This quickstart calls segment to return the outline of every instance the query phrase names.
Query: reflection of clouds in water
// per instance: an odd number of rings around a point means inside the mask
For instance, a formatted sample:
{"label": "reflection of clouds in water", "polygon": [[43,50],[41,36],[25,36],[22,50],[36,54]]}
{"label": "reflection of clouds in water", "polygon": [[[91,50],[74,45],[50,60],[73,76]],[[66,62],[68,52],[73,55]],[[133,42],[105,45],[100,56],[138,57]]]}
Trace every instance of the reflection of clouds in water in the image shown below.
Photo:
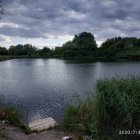
{"label": "reflection of clouds in water", "polygon": [[104,78],[116,76],[122,76],[120,75],[126,76],[129,74],[139,74],[140,67],[140,63],[138,62],[108,63],[104,63],[100,62],[92,63],[81,64],[71,63],[66,63],[66,61],[57,59],[18,59],[16,60],[12,60],[1,62],[0,71],[0,94],[5,96],[6,102],[16,107],[21,111],[25,113],[24,116],[28,116],[30,121],[49,116],[59,119],[62,118],[63,111],[66,105],[71,102],[72,98],[83,98],[87,97],[88,91],[93,91],[95,88],[96,80],[100,78]]}

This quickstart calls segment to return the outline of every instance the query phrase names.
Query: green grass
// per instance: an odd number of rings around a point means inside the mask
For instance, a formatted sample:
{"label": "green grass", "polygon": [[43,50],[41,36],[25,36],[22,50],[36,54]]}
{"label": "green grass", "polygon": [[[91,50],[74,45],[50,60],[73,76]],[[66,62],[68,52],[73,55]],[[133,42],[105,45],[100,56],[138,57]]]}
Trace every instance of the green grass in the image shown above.
{"label": "green grass", "polygon": [[[15,110],[15,109],[7,107],[0,107],[0,121],[5,121],[6,124],[8,124],[19,127],[20,125],[20,116],[18,112],[16,111]],[[2,138],[6,138],[7,136],[7,129],[4,124],[1,123],[0,126],[0,140]]]}
{"label": "green grass", "polygon": [[97,139],[106,140],[112,140],[112,139],[116,140],[127,139],[125,140],[134,139],[136,135],[119,135],[119,131],[122,130],[139,130],[140,128],[140,78],[138,77],[131,77],[127,78],[117,78],[101,80],[97,81],[96,89],[97,95],[95,99],[95,97],[91,97],[86,100],[86,101],[79,103],[79,105],[74,106],[74,105],[67,108],[64,115],[64,121],[63,125],[64,129],[69,131],[74,132],[77,137],[78,138],[75,138],[80,140],[83,135],[88,135]]}
{"label": "green grass", "polygon": [[[29,127],[24,124],[21,123],[21,117],[19,113],[20,112],[17,112],[14,108],[8,107],[0,107],[0,118],[1,122],[3,120],[5,120],[5,123],[9,125],[15,126],[19,128],[26,134],[27,134],[27,135],[32,133],[32,132]],[[0,138],[4,138],[7,137],[7,128],[5,127],[1,128],[0,126]]]}
{"label": "green grass", "polygon": [[138,130],[140,125],[140,78],[138,77],[131,77],[124,79],[125,78],[120,78],[109,80],[108,79],[104,80],[99,80],[97,84],[97,120],[99,125],[98,126],[99,129],[101,134],[105,132],[108,135],[119,137],[118,135],[118,131],[121,130]]}
{"label": "green grass", "polygon": [[66,110],[64,114],[64,121],[63,126],[64,130],[68,130],[75,133],[75,136],[78,138],[76,139],[81,139],[81,136],[85,135],[86,133],[90,133],[88,128],[90,127],[90,123],[92,122],[92,119],[95,114],[95,107],[93,98],[88,97],[87,101],[85,102],[80,102],[80,104],[79,105],[75,105],[69,106]]}
{"label": "green grass", "polygon": [[9,107],[3,107],[1,108],[0,109],[0,114],[1,114],[5,114],[3,116],[3,118],[2,115],[0,117],[2,117],[2,118],[8,122],[8,124],[16,126],[20,126],[20,116],[18,112],[14,109]]}

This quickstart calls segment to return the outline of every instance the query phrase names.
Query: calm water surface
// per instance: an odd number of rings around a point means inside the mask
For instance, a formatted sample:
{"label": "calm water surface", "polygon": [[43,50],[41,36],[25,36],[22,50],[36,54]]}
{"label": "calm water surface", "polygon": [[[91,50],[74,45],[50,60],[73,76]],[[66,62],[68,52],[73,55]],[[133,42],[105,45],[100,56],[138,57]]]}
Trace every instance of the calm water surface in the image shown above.
{"label": "calm water surface", "polygon": [[28,117],[28,121],[31,121],[50,116],[58,120],[63,117],[62,116],[64,108],[71,100],[75,95],[79,95],[81,98],[85,98],[87,93],[95,89],[95,84],[97,79],[102,78],[109,78],[119,76],[126,76],[130,74],[140,75],[140,62],[104,63],[100,62],[92,63],[81,64],[73,63],[69,63],[68,61],[56,59],[14,59],[16,60],[11,60],[0,62],[0,94],[2,97],[5,104],[9,104],[15,107],[23,113],[24,118]]}

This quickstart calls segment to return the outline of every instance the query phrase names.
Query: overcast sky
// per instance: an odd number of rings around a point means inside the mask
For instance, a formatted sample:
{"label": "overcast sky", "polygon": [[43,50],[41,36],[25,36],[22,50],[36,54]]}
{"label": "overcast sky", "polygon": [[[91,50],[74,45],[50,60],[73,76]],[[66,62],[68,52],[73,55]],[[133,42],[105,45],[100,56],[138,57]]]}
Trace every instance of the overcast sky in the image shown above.
{"label": "overcast sky", "polygon": [[85,31],[93,33],[96,39],[98,44],[107,39],[108,38],[112,38],[118,36],[131,36],[140,37],[140,0],[3,0],[3,6],[5,10],[5,15],[2,15],[2,19],[0,21],[0,45],[7,46],[14,44],[19,44],[30,43],[38,47],[46,46],[50,46],[50,47],[63,44],[65,42],[72,39],[75,34],[79,34],[80,32]]}

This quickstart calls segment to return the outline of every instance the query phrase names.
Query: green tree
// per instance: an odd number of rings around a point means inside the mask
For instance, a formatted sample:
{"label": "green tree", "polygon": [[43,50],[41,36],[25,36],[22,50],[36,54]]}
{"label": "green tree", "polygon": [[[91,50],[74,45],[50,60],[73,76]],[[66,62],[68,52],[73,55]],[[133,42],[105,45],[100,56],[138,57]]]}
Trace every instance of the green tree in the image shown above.
{"label": "green tree", "polygon": [[12,55],[31,55],[35,53],[37,49],[33,46],[31,44],[27,44],[23,45],[21,44],[19,44],[15,46],[10,46],[9,50],[9,54]]}
{"label": "green tree", "polygon": [[78,59],[87,58],[91,56],[93,57],[95,53],[96,48],[97,50],[97,45],[94,37],[91,33],[83,32],[78,35],[75,35],[72,41],[69,41],[64,44],[63,45],[64,53],[64,57],[68,57]]}
{"label": "green tree", "polygon": [[23,45],[21,44],[19,44],[15,46],[14,45],[10,46],[9,50],[9,54],[12,55],[22,55]]}
{"label": "green tree", "polygon": [[6,48],[2,47],[0,47],[0,55],[7,55],[8,54],[8,50]]}
{"label": "green tree", "polygon": [[26,44],[23,46],[23,50],[22,55],[31,55],[35,53],[37,49],[35,48],[37,47],[35,47],[30,44]]}
{"label": "green tree", "polygon": [[83,32],[78,35],[75,35],[75,36],[72,42],[73,42],[73,43],[76,47],[89,49],[90,50],[94,50],[98,47],[97,46],[94,36],[90,33],[86,32]]}
{"label": "green tree", "polygon": [[42,56],[50,57],[52,54],[52,53],[51,49],[47,47],[42,47],[44,48],[39,50],[39,54]]}

